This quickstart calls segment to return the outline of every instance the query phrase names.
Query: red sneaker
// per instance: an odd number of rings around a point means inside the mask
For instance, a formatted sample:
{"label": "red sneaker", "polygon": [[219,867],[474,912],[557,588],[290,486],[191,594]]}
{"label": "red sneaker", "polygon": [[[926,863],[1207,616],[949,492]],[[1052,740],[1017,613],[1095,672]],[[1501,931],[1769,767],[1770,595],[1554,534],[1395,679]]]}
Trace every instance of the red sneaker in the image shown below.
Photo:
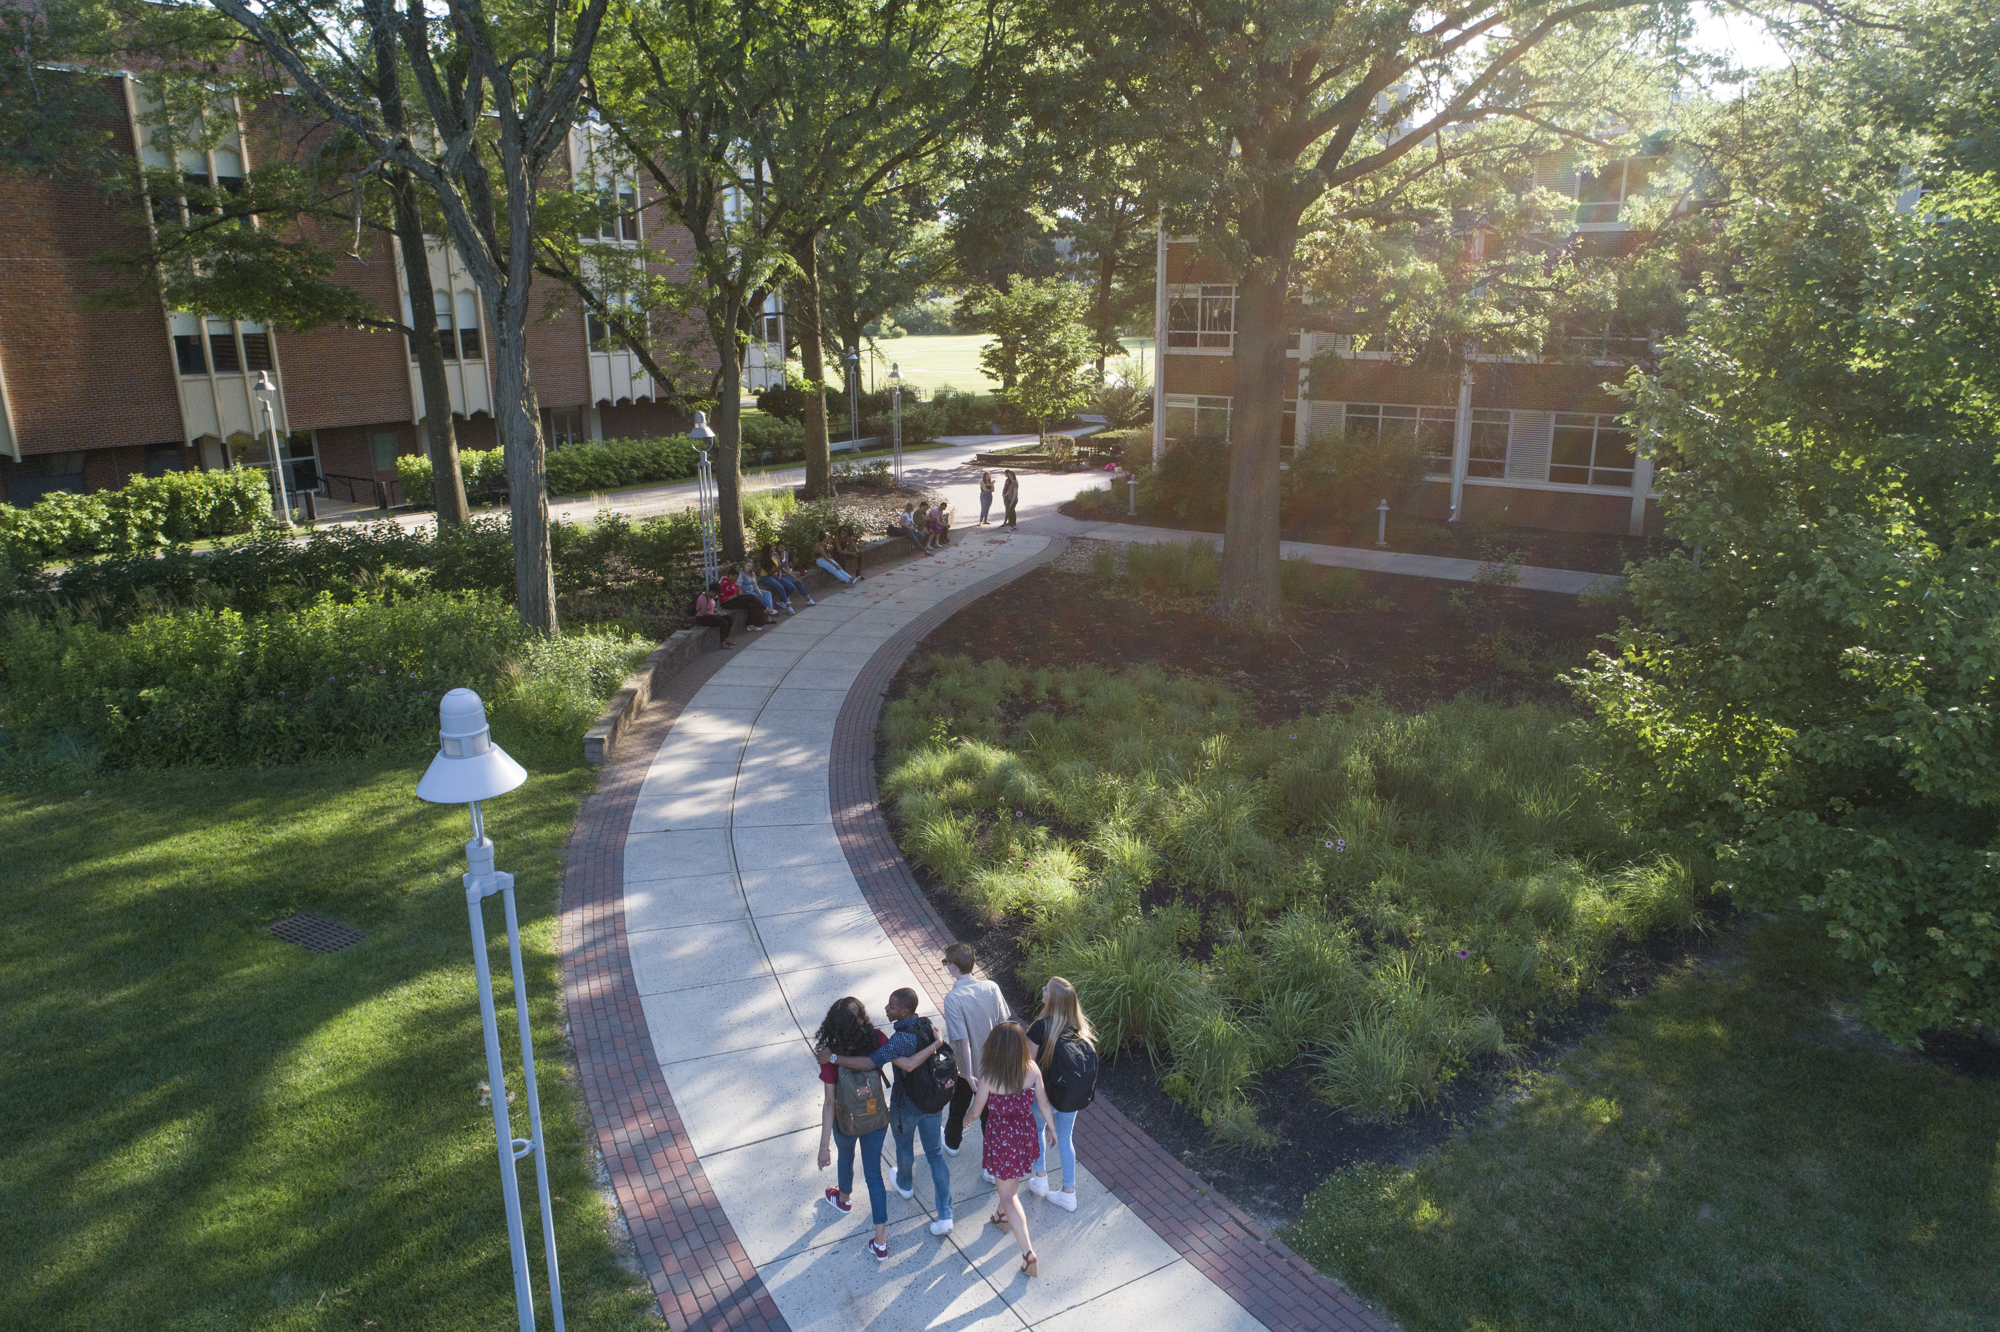
{"label": "red sneaker", "polygon": [[886,1242],[879,1242],[871,1240],[868,1247],[871,1254],[879,1261],[885,1261],[889,1255],[889,1248]]}
{"label": "red sneaker", "polygon": [[842,1200],[838,1189],[834,1187],[828,1187],[824,1193],[825,1201],[841,1214],[851,1213],[853,1206],[851,1202]]}

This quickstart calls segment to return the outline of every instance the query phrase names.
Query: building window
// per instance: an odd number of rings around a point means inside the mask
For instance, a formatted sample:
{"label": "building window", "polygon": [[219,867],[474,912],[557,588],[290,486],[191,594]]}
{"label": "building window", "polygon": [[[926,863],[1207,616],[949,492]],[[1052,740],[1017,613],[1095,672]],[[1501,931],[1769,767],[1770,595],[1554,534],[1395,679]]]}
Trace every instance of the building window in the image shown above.
{"label": "building window", "polygon": [[1456,421],[1456,408],[1387,404],[1349,404],[1345,406],[1344,431],[1348,437],[1367,443],[1407,447],[1413,444],[1421,447],[1426,456],[1429,473],[1449,476],[1451,470]]}
{"label": "building window", "polygon": [[215,374],[240,373],[241,367],[234,331],[227,320],[209,320],[207,325],[210,357]]}
{"label": "building window", "polygon": [[638,211],[638,196],[636,187],[628,183],[621,183],[618,190],[618,202],[620,213],[618,222],[620,239],[635,243],[641,239]]}
{"label": "building window", "polygon": [[559,448],[576,443],[584,439],[582,408],[567,409],[552,409],[550,414],[551,424],[549,448]]}
{"label": "building window", "polygon": [[437,290],[434,294],[434,314],[439,342],[443,357],[447,360],[458,360],[458,349],[453,322],[453,305],[450,293]]}
{"label": "building window", "polygon": [[1638,195],[1659,159],[1655,157],[1636,157],[1606,164],[1600,172],[1580,172],[1577,181],[1577,198],[1576,221],[1583,226],[1608,226],[1618,223],[1623,202]]}
{"label": "building window", "polygon": [[1511,430],[1511,410],[1475,409],[1471,423],[1467,472],[1468,477],[1501,478],[1505,477]]}
{"label": "building window", "polygon": [[456,294],[457,314],[457,333],[461,358],[468,361],[483,359],[483,352],[479,314],[479,300],[476,294],[468,291],[461,291]]}
{"label": "building window", "polygon": [[259,326],[246,324],[243,328],[241,336],[245,370],[249,372],[272,371],[274,366],[270,345],[269,334]]}
{"label": "building window", "polygon": [[1168,320],[1168,347],[1187,348],[1227,350],[1233,349],[1235,292],[1234,285],[1173,286],[1169,291]]}
{"label": "building window", "polygon": [[1227,440],[1229,436],[1231,397],[1179,395],[1166,396],[1166,434],[1171,440],[1189,440],[1199,438]]}
{"label": "building window", "polygon": [[[609,318],[601,318],[594,312],[586,312],[586,331],[590,351],[608,353],[621,349]],[[602,297],[606,313],[624,319],[628,324],[634,322],[633,314],[636,309],[636,299],[629,294],[611,293]]]}
{"label": "building window", "polygon": [[1293,399],[1285,399],[1282,405],[1281,428],[1279,440],[1280,461],[1289,461],[1294,453],[1297,431],[1297,401]]}
{"label": "building window", "polygon": [[199,333],[176,333],[173,338],[179,372],[182,376],[207,374],[202,344],[203,340]]}
{"label": "building window", "polygon": [[1612,414],[1557,413],[1555,417],[1548,478],[1553,483],[1631,488],[1635,457],[1633,434]]}

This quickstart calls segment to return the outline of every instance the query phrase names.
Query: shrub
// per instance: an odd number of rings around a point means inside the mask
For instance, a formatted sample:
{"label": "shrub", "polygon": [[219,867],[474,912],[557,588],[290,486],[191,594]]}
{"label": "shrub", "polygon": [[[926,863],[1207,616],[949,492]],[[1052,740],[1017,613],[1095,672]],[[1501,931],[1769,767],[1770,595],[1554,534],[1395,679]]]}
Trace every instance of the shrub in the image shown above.
{"label": "shrub", "polygon": [[740,435],[743,459],[747,463],[771,463],[797,460],[804,457],[805,431],[799,422],[766,415],[746,415],[741,418]]}
{"label": "shrub", "polygon": [[258,518],[272,511],[273,494],[267,474],[258,469],[236,467],[224,470],[170,473],[157,477],[133,477],[122,489],[79,495],[61,491],[46,496],[28,509],[0,504],[0,549],[15,568],[33,568],[49,562],[112,553],[131,556],[201,539],[250,531]]}
{"label": "shrub", "polygon": [[1201,538],[1194,538],[1183,543],[1132,543],[1126,548],[1127,573],[1134,581],[1158,591],[1195,596],[1213,595],[1219,589],[1219,557],[1212,542]]}
{"label": "shrub", "polygon": [[1227,492],[1229,446],[1224,438],[1206,435],[1172,444],[1157,464],[1140,471],[1140,502],[1144,509],[1162,511],[1184,521],[1219,522],[1223,516]]}
{"label": "shrub", "polygon": [[1371,435],[1351,437],[1340,431],[1316,436],[1305,448],[1297,450],[1281,480],[1280,503],[1284,519],[1308,524],[1349,527],[1364,520],[1386,498],[1393,513],[1409,511],[1424,483],[1429,464],[1424,447],[1415,440],[1379,441]]}
{"label": "shrub", "polygon": [[641,439],[577,442],[547,454],[547,486],[550,494],[579,495],[626,486],[680,479],[693,474],[697,455],[692,440],[684,436]]}
{"label": "shrub", "polygon": [[935,438],[950,435],[980,434],[989,432],[993,424],[994,412],[990,403],[968,393],[963,393],[941,384],[933,392],[930,400],[924,406],[927,425]]}
{"label": "shrub", "polygon": [[842,515],[830,501],[822,500],[811,503],[799,505],[785,515],[780,524],[779,535],[790,551],[795,562],[802,567],[808,566],[818,543],[823,536],[831,535],[837,538],[859,539],[862,535],[859,523],[853,518]]}

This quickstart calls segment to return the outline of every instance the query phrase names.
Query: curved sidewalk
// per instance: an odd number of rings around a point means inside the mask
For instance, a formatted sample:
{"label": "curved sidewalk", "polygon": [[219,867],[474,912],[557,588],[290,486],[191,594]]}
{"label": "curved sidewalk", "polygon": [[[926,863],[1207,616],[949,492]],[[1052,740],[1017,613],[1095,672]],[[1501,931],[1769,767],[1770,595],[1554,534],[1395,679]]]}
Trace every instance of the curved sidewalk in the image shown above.
{"label": "curved sidewalk", "polygon": [[579,1063],[610,1174],[654,1289],[675,1327],[1024,1329],[1157,1324],[1212,1329],[1382,1327],[1358,1302],[1260,1232],[1102,1100],[1078,1119],[1080,1208],[1072,1215],[1027,1198],[1043,1277],[1020,1277],[1011,1237],[984,1223],[994,1190],[979,1179],[976,1132],[952,1165],[957,1229],[943,1240],[930,1235],[930,1172],[918,1164],[912,1201],[890,1194],[890,1260],[868,1257],[865,1193],[857,1181],[857,1214],[839,1217],[819,1200],[833,1173],[815,1170],[820,1098],[807,1041],[831,1000],[853,992],[877,1015],[892,988],[911,984],[935,1016],[944,930],[895,850],[875,804],[870,758],[881,694],[903,657],[936,621],[1061,547],[1046,536],[972,529],[944,554],[896,566],[689,669],[604,777],[574,837],[564,916],[565,963]]}

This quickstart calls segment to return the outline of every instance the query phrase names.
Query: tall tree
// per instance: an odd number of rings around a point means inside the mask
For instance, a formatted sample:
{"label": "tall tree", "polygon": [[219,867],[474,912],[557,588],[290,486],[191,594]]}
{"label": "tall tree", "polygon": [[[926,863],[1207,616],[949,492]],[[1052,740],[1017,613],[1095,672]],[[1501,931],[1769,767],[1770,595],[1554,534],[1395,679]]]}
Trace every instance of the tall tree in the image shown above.
{"label": "tall tree", "polygon": [[1085,321],[1087,299],[1083,288],[1062,278],[1023,278],[1004,292],[988,290],[974,296],[981,323],[994,335],[991,342],[981,351],[981,367],[1003,384],[1000,398],[1037,425],[1038,444],[1048,447],[1047,423],[1067,416],[1085,404],[1102,380],[1091,364],[1098,346]]}
{"label": "tall tree", "polygon": [[[558,631],[549,537],[544,440],[527,355],[526,332],[534,274],[537,189],[564,149],[609,0],[521,4],[496,15],[480,0],[445,0],[440,11],[415,0],[399,13],[392,0],[363,0],[358,14],[339,4],[304,1],[281,8],[253,7],[244,0],[215,0],[216,6],[251,34],[305,96],[385,163],[409,171],[436,200],[452,243],[488,307],[492,328],[496,424],[508,471],[518,612],[528,625],[550,635]],[[426,111],[428,135],[394,130],[384,118],[379,84],[354,47],[375,53],[385,42],[398,45]]]}
{"label": "tall tree", "polygon": [[950,275],[951,255],[928,190],[888,194],[861,207],[833,233],[823,267],[822,297],[827,314],[826,347],[860,346],[868,327],[890,312],[936,289]]}
{"label": "tall tree", "polygon": [[[1384,181],[1452,158],[1461,126],[1506,118],[1539,133],[1594,121],[1586,95],[1597,91],[1591,69],[1611,61],[1621,41],[1644,31],[1636,16],[1626,16],[1615,38],[1608,19],[1621,11],[1660,12],[1652,0],[1482,0],[1443,9],[1404,0],[1243,0],[1168,14],[1146,0],[1102,0],[1050,10],[1049,39],[1063,41],[1104,96],[1146,113],[1140,150],[1175,192],[1177,215],[1236,276],[1235,382],[1220,607],[1226,613],[1266,628],[1279,622],[1279,434],[1289,332],[1300,323],[1294,307],[1294,260],[1308,211],[1325,221],[1378,209]],[[1565,55],[1565,80],[1550,80],[1533,58],[1546,47]]]}

